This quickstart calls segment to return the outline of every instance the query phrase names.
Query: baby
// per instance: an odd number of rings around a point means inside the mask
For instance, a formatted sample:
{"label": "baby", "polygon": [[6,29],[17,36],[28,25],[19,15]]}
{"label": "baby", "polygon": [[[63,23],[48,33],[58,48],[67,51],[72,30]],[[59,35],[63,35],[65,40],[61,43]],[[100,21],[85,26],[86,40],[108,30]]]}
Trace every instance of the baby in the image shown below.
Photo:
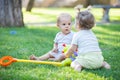
{"label": "baby", "polygon": [[58,16],[57,21],[57,26],[60,30],[61,31],[57,33],[55,38],[54,41],[54,45],[52,50],[51,50],[47,53],[42,56],[38,57],[34,56],[36,55],[32,55],[30,56],[30,60],[47,60],[47,59],[55,61],[61,61],[65,59],[64,55],[62,54],[63,46],[64,48],[63,44],[65,44],[70,45],[74,34],[75,33],[71,31],[72,22],[72,18],[70,14],[66,13],[62,13]]}
{"label": "baby", "polygon": [[73,40],[72,41],[71,46],[64,56],[69,57],[71,56],[73,52],[77,49],[78,51],[78,55],[75,60],[71,63],[71,67],[75,69],[74,70],[78,71],[79,72],[80,72],[82,68],[94,69],[98,68],[103,67],[107,69],[110,69],[110,65],[106,62],[105,63],[104,59],[102,55],[102,52],[99,46],[98,41],[95,35],[91,29],[92,29],[95,24],[95,19],[91,12],[90,13],[89,9],[84,11],[80,11],[80,10],[79,6],[77,9],[79,10],[75,19],[75,27],[77,31],[77,33],[73,36]]}

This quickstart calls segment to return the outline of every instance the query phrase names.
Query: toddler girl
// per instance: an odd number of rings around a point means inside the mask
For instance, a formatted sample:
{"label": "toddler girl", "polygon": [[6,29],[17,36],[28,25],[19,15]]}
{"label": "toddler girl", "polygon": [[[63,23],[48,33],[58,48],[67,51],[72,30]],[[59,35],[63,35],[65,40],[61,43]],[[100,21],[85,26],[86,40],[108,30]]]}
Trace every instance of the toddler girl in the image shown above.
{"label": "toddler girl", "polygon": [[81,11],[80,10],[80,8],[77,8],[79,11],[77,14],[77,15],[75,19],[75,25],[76,23],[75,28],[77,29],[77,33],[73,36],[73,40],[72,41],[71,46],[67,52],[66,52],[65,56],[68,57],[77,49],[78,51],[78,56],[76,58],[76,60],[75,60],[71,63],[71,67],[75,69],[74,70],[78,71],[79,72],[80,72],[82,68],[94,69],[98,68],[103,67],[107,69],[110,69],[110,65],[106,62],[105,63],[104,59],[102,55],[102,52],[99,46],[98,41],[95,35],[92,31],[91,29],[92,29],[95,24],[95,20],[94,17],[89,10]]}

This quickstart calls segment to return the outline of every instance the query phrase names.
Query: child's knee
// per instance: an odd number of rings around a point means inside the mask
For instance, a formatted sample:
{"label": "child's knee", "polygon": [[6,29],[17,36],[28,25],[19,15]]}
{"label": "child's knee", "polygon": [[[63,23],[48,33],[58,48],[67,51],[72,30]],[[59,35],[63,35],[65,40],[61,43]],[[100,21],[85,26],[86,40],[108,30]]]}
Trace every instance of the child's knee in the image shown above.
{"label": "child's knee", "polygon": [[71,67],[74,68],[77,66],[83,67],[76,61],[74,61],[71,63]]}
{"label": "child's knee", "polygon": [[55,60],[56,61],[61,61],[65,59],[61,56],[60,57],[56,57]]}

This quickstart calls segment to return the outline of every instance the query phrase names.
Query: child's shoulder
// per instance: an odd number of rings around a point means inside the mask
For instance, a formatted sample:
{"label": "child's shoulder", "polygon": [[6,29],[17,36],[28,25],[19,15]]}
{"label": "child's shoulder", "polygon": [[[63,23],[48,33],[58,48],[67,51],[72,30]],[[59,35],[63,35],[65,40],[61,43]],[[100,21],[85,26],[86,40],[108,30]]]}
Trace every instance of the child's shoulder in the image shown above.
{"label": "child's shoulder", "polygon": [[55,35],[58,36],[62,34],[62,32],[59,32]]}

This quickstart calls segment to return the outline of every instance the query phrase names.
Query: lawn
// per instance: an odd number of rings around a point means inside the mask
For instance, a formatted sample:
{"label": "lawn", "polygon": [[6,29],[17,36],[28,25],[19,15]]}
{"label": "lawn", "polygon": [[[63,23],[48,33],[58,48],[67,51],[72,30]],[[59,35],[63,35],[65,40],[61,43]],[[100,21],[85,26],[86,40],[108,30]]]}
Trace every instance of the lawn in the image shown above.
{"label": "lawn", "polygon": [[[93,29],[99,41],[100,46],[103,52],[103,55],[106,61],[111,64],[111,69],[109,70],[104,69],[104,68],[92,70],[84,69],[79,73],[75,71],[71,68],[69,66],[63,67],[58,67],[51,65],[45,65],[29,63],[14,63],[11,65],[7,67],[1,67],[0,65],[0,80],[119,80],[120,72],[119,73],[120,69],[120,54],[119,56],[120,50],[120,25],[119,23],[115,24],[114,23],[110,23],[108,24],[97,24]],[[51,49],[52,49],[53,41],[54,38],[56,33],[59,31],[57,27],[53,26],[54,27],[42,26],[29,26],[31,25],[20,28],[14,28],[16,27],[10,28],[0,28],[0,57],[8,55],[21,59],[29,59],[29,56],[32,54],[36,54],[34,55],[39,56],[45,53]],[[69,12],[73,17],[73,21],[75,13],[74,10],[70,8],[70,9],[63,8],[57,9],[47,9],[41,8],[43,9],[33,9],[32,13],[26,12],[23,9],[24,17],[24,21],[27,25],[27,23],[42,22],[55,22],[56,18],[56,16],[60,13],[64,11]],[[96,11],[100,11],[99,9],[96,9],[92,10],[98,22],[101,18],[102,13],[100,14],[96,13]],[[118,13],[111,13],[111,20],[120,20],[120,17]],[[119,10],[117,9],[113,9],[110,11],[116,12]]]}
{"label": "lawn", "polygon": [[[34,8],[33,7],[32,12],[27,12],[26,13],[25,8],[23,8],[24,16],[24,21],[26,24],[29,23],[47,23],[45,22],[50,23],[50,22],[54,23],[52,22],[56,23],[56,18],[60,13],[65,12],[70,13],[71,14],[73,18],[72,17],[73,21],[76,14],[76,11],[74,9],[70,8],[58,8],[60,9],[56,8],[39,8],[41,9]],[[119,9],[110,9],[110,13],[109,14],[111,22],[112,21],[116,21],[120,20],[120,15],[119,17],[120,11]],[[96,21],[100,21],[102,17],[102,14],[103,10],[101,9],[93,8],[91,11],[94,15],[96,19]],[[85,10],[85,8],[84,8],[81,10]]]}

